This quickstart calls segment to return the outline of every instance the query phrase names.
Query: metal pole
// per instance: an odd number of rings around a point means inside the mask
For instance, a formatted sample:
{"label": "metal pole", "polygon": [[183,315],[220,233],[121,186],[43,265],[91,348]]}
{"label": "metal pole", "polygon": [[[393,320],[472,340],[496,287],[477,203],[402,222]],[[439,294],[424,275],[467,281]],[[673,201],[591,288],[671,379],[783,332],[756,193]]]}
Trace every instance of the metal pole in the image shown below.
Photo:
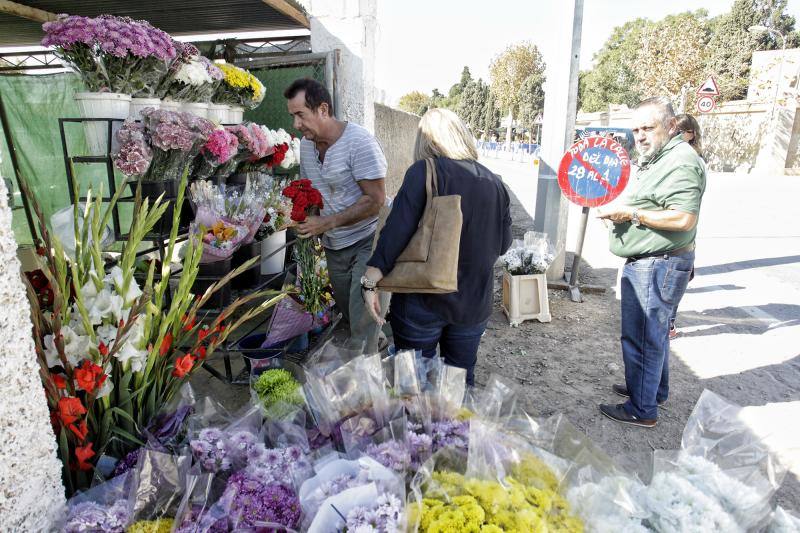
{"label": "metal pole", "polygon": [[[4,131],[5,138],[9,149],[9,153],[12,165],[18,184],[24,181],[19,165],[16,154],[16,150],[13,139],[3,100],[2,93],[0,93],[0,122]],[[24,192],[21,195],[25,213],[34,246],[39,246],[39,240],[27,196]]]}
{"label": "metal pole", "polygon": [[579,303],[582,302],[582,297],[580,292],[580,288],[578,284],[578,276],[580,267],[582,250],[584,242],[590,208],[584,206],[582,210],[578,236],[576,249],[573,260],[569,282],[569,292],[571,301]]}

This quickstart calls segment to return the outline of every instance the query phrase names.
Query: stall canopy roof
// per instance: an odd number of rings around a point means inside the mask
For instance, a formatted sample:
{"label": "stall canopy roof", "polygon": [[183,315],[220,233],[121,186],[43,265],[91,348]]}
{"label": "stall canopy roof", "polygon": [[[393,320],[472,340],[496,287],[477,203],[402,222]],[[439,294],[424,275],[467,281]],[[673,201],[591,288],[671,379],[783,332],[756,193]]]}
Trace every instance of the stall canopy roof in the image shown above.
{"label": "stall canopy roof", "polygon": [[41,23],[53,18],[55,14],[65,13],[74,15],[93,16],[109,14],[147,20],[155,26],[173,35],[184,35],[249,31],[286,30],[307,29],[309,25],[307,17],[294,1],[286,0],[71,0],[23,0],[19,2],[0,0],[0,46],[38,45],[43,36]]}

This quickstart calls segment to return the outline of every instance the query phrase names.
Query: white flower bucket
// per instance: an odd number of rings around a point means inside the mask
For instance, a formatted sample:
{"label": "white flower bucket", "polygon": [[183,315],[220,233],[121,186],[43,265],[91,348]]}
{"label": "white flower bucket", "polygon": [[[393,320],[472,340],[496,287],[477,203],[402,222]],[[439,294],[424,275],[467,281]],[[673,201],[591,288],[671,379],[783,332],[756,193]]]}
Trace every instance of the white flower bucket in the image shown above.
{"label": "white flower bucket", "polygon": [[[81,118],[102,118],[125,119],[130,115],[131,95],[116,93],[79,92],[73,95],[79,109]],[[108,148],[108,123],[103,121],[85,121],[84,130],[89,151],[89,155],[95,156],[106,155]],[[112,126],[112,140],[116,133],[122,127],[122,122],[114,122]]]}
{"label": "white flower bucket", "polygon": [[180,101],[172,100],[162,100],[160,109],[176,112],[181,110],[182,103]]}
{"label": "white flower bucket", "polygon": [[261,275],[273,275],[282,272],[284,268],[285,250],[278,251],[274,255],[270,256],[275,251],[284,247],[286,243],[286,228],[273,234],[269,237],[263,240],[261,246]]}
{"label": "white flower bucket", "polygon": [[216,104],[212,103],[208,105],[208,113],[207,118],[220,124],[228,124],[229,106],[226,104]]}
{"label": "white flower bucket", "polygon": [[191,113],[195,115],[203,118],[207,118],[209,109],[209,104],[200,102],[184,102],[181,107],[182,111]]}
{"label": "white flower bucket", "polygon": [[230,106],[228,117],[228,123],[233,124],[240,124],[243,120],[244,107],[238,106]]}
{"label": "white flower bucket", "polygon": [[139,98],[133,97],[130,102],[130,112],[129,117],[133,120],[142,120],[141,112],[144,108],[149,107],[159,109],[161,105],[161,100],[158,98]]}

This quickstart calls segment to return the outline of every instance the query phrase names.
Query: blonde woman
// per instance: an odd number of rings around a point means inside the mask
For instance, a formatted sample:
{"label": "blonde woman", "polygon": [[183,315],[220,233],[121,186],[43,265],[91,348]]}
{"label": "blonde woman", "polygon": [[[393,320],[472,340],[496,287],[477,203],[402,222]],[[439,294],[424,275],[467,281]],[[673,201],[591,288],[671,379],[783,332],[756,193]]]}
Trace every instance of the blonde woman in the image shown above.
{"label": "blonde woman", "polygon": [[368,261],[362,289],[367,308],[378,323],[383,323],[375,287],[382,277],[393,269],[396,259],[406,247],[420,221],[426,202],[426,159],[434,158],[438,177],[437,186],[440,195],[460,195],[463,220],[459,252],[458,277],[458,291],[450,294],[393,294],[389,319],[396,349],[420,349],[426,357],[435,356],[437,348],[447,364],[467,369],[467,385],[474,385],[474,371],[479,343],[492,310],[493,300],[493,267],[497,259],[511,245],[511,224],[509,196],[499,177],[479,163],[474,138],[465,125],[454,113],[443,109],[431,109],[420,120],[414,151],[416,161],[408,170],[372,256]]}

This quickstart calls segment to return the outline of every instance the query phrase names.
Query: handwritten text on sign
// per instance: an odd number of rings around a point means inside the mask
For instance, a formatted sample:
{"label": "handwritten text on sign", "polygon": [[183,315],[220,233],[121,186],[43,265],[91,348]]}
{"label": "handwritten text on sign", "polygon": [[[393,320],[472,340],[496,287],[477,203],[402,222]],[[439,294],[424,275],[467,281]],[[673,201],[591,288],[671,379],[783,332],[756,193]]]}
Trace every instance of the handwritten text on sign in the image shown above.
{"label": "handwritten text on sign", "polygon": [[559,186],[566,197],[572,202],[582,206],[594,207],[606,204],[618,196],[626,186],[630,172],[630,160],[627,152],[621,144],[608,137],[593,136],[581,140],[572,145],[562,158],[558,174]]}

